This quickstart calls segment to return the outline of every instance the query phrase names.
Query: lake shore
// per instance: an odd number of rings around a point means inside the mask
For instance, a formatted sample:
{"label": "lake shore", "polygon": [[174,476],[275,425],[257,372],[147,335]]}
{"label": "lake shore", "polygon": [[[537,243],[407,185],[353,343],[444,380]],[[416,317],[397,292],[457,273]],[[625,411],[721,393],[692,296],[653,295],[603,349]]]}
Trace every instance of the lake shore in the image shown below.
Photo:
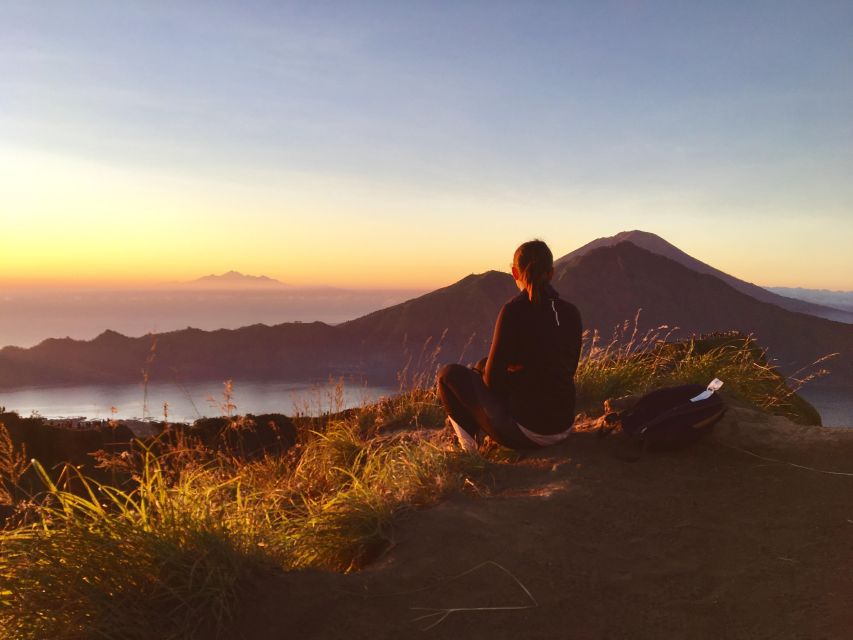
{"label": "lake shore", "polygon": [[[141,384],[38,387],[0,392],[0,405],[23,416],[35,413],[44,418],[63,420],[84,418],[92,421],[111,420],[140,421],[144,418],[174,422],[189,423],[200,418],[226,414],[223,381],[216,380],[187,383],[150,383],[146,390]],[[276,413],[314,415],[355,407],[398,392],[397,388],[370,386],[356,382],[344,382],[339,389],[336,381],[314,380],[301,382],[263,381],[235,382],[229,396],[233,413]]]}

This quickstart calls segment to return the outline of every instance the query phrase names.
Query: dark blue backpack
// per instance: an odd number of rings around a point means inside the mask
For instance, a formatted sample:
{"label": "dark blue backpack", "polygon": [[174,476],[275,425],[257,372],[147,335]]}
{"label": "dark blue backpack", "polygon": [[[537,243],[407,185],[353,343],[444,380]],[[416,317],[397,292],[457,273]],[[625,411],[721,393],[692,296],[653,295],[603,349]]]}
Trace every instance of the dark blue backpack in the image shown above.
{"label": "dark blue backpack", "polygon": [[694,384],[663,388],[646,394],[632,407],[618,414],[618,419],[623,431],[630,439],[642,443],[645,448],[666,449],[680,448],[694,442],[709,432],[726,411],[726,406],[717,391],[723,384],[716,378],[708,386]]}

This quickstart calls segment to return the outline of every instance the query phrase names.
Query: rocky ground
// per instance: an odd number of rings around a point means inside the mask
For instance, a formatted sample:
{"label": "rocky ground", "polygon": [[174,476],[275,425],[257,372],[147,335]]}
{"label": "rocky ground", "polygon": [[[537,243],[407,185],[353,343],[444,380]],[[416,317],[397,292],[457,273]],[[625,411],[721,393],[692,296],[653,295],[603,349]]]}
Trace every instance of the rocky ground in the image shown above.
{"label": "rocky ground", "polygon": [[746,409],[732,408],[709,439],[681,452],[648,453],[635,463],[621,460],[614,440],[580,432],[561,446],[529,454],[515,462],[493,466],[481,486],[431,509],[406,514],[395,528],[393,546],[369,568],[351,576],[309,571],[265,577],[251,592],[251,605],[232,635],[250,640],[345,638],[349,640],[419,638],[736,639],[778,638],[843,639],[853,635],[853,430],[804,427]]}

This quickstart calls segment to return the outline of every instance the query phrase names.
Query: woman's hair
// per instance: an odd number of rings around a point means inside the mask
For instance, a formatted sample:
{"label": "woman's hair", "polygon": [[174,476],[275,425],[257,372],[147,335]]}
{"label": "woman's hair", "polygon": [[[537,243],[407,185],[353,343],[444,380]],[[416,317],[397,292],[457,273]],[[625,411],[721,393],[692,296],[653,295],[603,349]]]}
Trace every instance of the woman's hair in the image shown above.
{"label": "woman's hair", "polygon": [[546,243],[541,240],[535,239],[522,244],[516,249],[513,260],[513,265],[519,273],[521,282],[522,282],[532,303],[539,304],[542,300],[542,290],[549,280],[549,275],[553,268],[553,255]]}

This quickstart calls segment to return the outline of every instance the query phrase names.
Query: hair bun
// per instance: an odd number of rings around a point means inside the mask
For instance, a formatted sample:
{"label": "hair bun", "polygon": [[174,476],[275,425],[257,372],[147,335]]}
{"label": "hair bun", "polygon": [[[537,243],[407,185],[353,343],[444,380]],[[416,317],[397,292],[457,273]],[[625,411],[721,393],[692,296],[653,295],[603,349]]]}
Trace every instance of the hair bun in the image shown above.
{"label": "hair bun", "polygon": [[542,301],[541,290],[542,286],[547,283],[549,274],[553,268],[553,254],[546,244],[540,240],[532,240],[521,245],[515,250],[513,264],[521,276],[520,280],[525,284],[532,302],[537,303]]}

